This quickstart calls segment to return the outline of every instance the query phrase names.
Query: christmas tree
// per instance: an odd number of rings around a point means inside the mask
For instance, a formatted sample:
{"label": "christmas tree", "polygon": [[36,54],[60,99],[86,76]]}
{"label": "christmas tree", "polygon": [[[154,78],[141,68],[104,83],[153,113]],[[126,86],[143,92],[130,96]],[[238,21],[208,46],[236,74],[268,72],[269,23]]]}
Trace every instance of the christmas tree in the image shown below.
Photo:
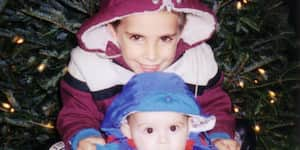
{"label": "christmas tree", "polygon": [[[218,24],[216,33],[209,43],[212,47],[220,67],[224,71],[225,79],[224,88],[232,98],[233,110],[237,118],[249,121],[256,138],[257,149],[299,149],[295,143],[296,122],[299,117],[296,112],[297,97],[299,89],[299,74],[300,68],[298,48],[300,44],[295,33],[296,22],[294,18],[296,13],[289,14],[289,2],[284,0],[204,0],[214,10],[218,18]],[[93,15],[102,3],[97,0],[14,0],[14,1],[0,0],[0,115],[0,149],[48,149],[51,145],[60,140],[55,128],[56,117],[61,107],[59,95],[59,81],[66,71],[70,51],[77,45],[75,35],[83,21]]]}

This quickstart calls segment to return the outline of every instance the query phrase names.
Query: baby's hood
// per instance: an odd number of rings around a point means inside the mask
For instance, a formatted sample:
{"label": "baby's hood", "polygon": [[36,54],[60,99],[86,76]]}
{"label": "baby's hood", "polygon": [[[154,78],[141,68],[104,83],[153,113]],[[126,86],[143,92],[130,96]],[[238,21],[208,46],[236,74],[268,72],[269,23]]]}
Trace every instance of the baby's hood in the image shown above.
{"label": "baby's hood", "polygon": [[203,114],[193,95],[180,77],[173,73],[155,72],[149,72],[147,73],[143,73],[133,76],[127,84],[123,87],[123,91],[116,97],[110,106],[107,111],[104,119],[102,123],[102,129],[106,134],[111,135],[117,138],[122,138],[123,136],[120,131],[121,124],[126,122],[126,117],[131,114],[137,112],[161,112],[163,111],[180,113],[191,117],[189,127],[190,132],[197,133],[210,130],[214,127],[215,121],[215,116],[207,116]]}
{"label": "baby's hood", "polygon": [[120,53],[120,51],[116,43],[112,38],[109,32],[106,27],[107,24],[112,22],[123,18],[129,15],[147,12],[163,10],[164,9],[171,10],[177,12],[183,12],[187,14],[186,17],[187,18],[185,26],[182,33],[181,39],[178,44],[181,52],[189,48],[196,46],[200,44],[204,41],[210,38],[215,29],[216,24],[216,20],[214,15],[211,10],[207,7],[199,0],[101,0],[99,11],[91,18],[85,21],[78,32],[77,36],[79,47],[85,50],[89,51],[93,51],[102,52],[103,56],[110,56],[112,57]]}

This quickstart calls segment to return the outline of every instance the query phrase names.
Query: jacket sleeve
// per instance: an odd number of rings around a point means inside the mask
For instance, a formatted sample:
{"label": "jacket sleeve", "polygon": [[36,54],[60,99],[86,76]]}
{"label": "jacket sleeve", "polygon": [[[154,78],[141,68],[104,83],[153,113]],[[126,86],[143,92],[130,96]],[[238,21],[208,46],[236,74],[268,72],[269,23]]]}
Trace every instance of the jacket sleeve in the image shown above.
{"label": "jacket sleeve", "polygon": [[[60,83],[60,93],[63,106],[58,115],[57,122],[57,127],[58,131],[62,137],[65,144],[68,150],[70,147],[70,141],[73,136],[80,131],[84,129],[96,129],[93,131],[99,131],[100,126],[100,122],[103,118],[103,114],[99,111],[95,102],[92,97],[92,95],[89,91],[85,83],[79,81],[74,78],[68,73]],[[77,85],[78,86],[72,86],[70,85]],[[77,82],[76,84],[73,82]]]}
{"label": "jacket sleeve", "polygon": [[232,106],[230,98],[226,92],[222,89],[223,78],[223,74],[219,71],[218,72],[208,83],[207,86],[203,87],[201,91],[200,89],[198,93],[197,99],[200,104],[203,111],[205,113],[209,115],[215,115],[216,117],[216,124],[214,128],[214,129],[209,132],[209,135],[211,139],[222,138],[234,138],[235,119],[232,113]]}

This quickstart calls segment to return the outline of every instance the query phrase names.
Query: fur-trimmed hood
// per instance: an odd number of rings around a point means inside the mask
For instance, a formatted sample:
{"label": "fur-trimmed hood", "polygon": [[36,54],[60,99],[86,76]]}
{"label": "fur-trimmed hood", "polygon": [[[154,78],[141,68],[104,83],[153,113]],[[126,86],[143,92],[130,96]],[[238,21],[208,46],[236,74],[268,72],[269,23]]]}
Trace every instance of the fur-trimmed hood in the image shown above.
{"label": "fur-trimmed hood", "polygon": [[179,50],[183,52],[187,49],[194,47],[200,44],[204,41],[210,38],[215,29],[216,24],[216,20],[214,15],[211,10],[198,0],[103,0],[100,4],[99,12],[89,19],[84,22],[77,34],[78,44],[79,42],[79,47],[87,51],[95,51],[100,52],[105,56],[112,56],[121,53],[116,43],[113,39],[106,27],[107,24],[133,14],[155,11],[159,11],[165,9],[176,12],[181,12],[186,13],[186,22],[185,26],[182,31],[181,40],[179,41],[177,51]]}
{"label": "fur-trimmed hood", "polygon": [[[186,13],[186,22],[182,32],[182,34],[177,46],[176,57],[173,63],[163,71],[176,73],[182,77],[186,83],[204,86],[218,73],[218,67],[214,57],[212,49],[205,42],[205,40],[209,39],[215,29],[216,24],[216,20],[211,10],[200,2],[200,0],[101,0],[99,12],[82,24],[82,26],[78,32],[77,35],[79,46],[72,50],[71,59],[68,68],[68,70],[72,76],[81,81],[86,83],[91,91],[100,91],[118,85],[123,85],[135,74],[126,65],[122,57],[113,57],[120,54],[120,51],[110,32],[107,28],[107,24],[130,15],[147,12],[164,10],[165,9],[177,12],[182,12]],[[113,59],[106,59],[108,58],[115,58]]]}

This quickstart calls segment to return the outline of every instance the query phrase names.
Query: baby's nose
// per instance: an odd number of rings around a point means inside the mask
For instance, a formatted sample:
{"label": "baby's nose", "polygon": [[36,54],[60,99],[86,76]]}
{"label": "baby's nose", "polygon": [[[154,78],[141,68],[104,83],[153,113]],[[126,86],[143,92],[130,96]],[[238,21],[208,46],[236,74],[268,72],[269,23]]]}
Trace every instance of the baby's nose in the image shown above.
{"label": "baby's nose", "polygon": [[169,139],[167,133],[163,132],[161,134],[160,132],[159,139],[159,143],[161,144],[165,144],[169,142]]}

